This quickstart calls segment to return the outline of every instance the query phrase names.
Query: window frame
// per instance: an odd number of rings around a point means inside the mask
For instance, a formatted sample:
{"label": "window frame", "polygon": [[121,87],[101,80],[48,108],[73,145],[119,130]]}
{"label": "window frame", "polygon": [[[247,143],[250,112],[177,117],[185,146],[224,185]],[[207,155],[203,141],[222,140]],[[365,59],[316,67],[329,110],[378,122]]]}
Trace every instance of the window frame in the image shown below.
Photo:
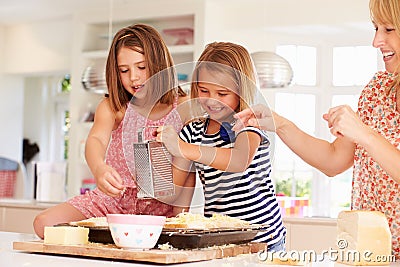
{"label": "window frame", "polygon": [[[302,94],[311,94],[315,96],[315,133],[307,133],[327,141],[333,141],[334,139],[322,117],[332,106],[332,102],[335,95],[360,95],[361,91],[367,83],[362,85],[338,86],[333,86],[333,51],[334,47],[350,47],[361,46],[358,44],[336,45],[338,44],[322,45],[308,44],[316,48],[316,82],[315,86],[307,86],[294,84],[285,88],[277,89],[262,89],[262,92],[271,108],[275,110],[275,97],[277,93]],[[335,177],[329,177],[311,166],[313,175],[311,183],[311,193],[310,197],[312,201],[312,207],[308,211],[308,216],[336,217],[340,209],[338,208],[332,208],[331,202],[333,189],[333,185]],[[377,69],[381,68],[379,59],[377,62]],[[274,181],[274,168],[273,166],[271,175]],[[299,46],[308,46],[303,44],[295,44]],[[277,138],[275,134],[272,138]],[[349,185],[351,188],[351,180]],[[365,44],[360,45],[365,47]]]}

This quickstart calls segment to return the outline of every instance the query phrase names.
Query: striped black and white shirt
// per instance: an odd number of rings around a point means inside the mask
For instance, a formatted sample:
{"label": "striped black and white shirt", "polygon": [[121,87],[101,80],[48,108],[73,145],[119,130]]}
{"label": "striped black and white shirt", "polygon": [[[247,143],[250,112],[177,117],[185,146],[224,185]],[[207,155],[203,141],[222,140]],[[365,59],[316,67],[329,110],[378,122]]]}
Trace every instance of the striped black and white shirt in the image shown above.
{"label": "striped black and white shirt", "polygon": [[[205,200],[204,215],[210,217],[214,213],[218,213],[245,220],[254,224],[265,224],[269,225],[267,231],[260,232],[253,241],[260,242],[267,242],[269,246],[281,240],[286,234],[286,230],[282,223],[282,219],[274,188],[273,183],[270,177],[271,168],[270,145],[267,134],[256,127],[247,127],[236,133],[239,134],[244,131],[250,131],[258,133],[262,137],[262,142],[258,148],[253,160],[247,169],[243,172],[239,173],[225,172],[197,162],[195,162],[195,166],[203,186]],[[189,143],[206,146],[228,148],[233,147],[234,143],[222,139],[219,132],[214,134],[205,134],[209,119],[193,121],[182,128],[180,135],[181,139]]]}

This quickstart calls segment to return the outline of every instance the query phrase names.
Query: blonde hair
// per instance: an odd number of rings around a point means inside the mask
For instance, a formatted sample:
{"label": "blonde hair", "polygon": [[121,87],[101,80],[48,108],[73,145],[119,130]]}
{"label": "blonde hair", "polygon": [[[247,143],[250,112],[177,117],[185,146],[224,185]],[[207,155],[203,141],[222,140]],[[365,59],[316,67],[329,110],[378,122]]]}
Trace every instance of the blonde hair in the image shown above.
{"label": "blonde hair", "polygon": [[194,99],[198,98],[198,90],[199,74],[201,69],[206,69],[209,71],[228,74],[237,86],[240,99],[238,108],[235,112],[241,111],[247,108],[253,104],[256,91],[256,75],[253,62],[249,53],[243,46],[228,42],[214,42],[207,45],[200,56],[193,72],[191,90],[191,98]]}
{"label": "blonde hair", "polygon": [[186,95],[178,85],[177,78],[175,71],[173,60],[166,45],[161,36],[153,27],[143,24],[136,24],[120,29],[114,36],[109,52],[106,64],[106,80],[109,93],[111,107],[114,112],[124,109],[133,96],[124,88],[120,77],[117,59],[119,51],[123,47],[131,49],[144,55],[145,60],[147,63],[146,69],[150,78],[146,84],[151,92],[146,100],[154,104],[158,102],[166,104],[172,104],[178,95]]}
{"label": "blonde hair", "polygon": [[[400,38],[400,0],[370,0],[369,4],[370,12],[370,17],[373,22],[385,25],[392,25],[395,29],[395,31],[399,38]],[[395,71],[396,75],[393,82],[392,86],[397,87],[400,85],[400,77],[398,73],[400,66],[397,66]],[[400,55],[396,55],[396,57],[400,57]]]}

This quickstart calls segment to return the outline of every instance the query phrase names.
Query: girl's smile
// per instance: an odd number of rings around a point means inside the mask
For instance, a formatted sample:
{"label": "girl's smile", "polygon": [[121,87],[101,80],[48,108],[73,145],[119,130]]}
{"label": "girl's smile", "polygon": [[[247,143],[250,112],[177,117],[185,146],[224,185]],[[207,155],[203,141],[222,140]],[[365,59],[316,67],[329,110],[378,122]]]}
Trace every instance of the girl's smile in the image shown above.
{"label": "girl's smile", "polygon": [[239,99],[237,86],[234,82],[230,77],[230,76],[220,72],[213,72],[208,70],[204,68],[200,70],[199,74],[198,89],[198,93],[199,101],[204,110],[209,114],[211,118],[220,122],[230,118],[238,107],[239,105]]}

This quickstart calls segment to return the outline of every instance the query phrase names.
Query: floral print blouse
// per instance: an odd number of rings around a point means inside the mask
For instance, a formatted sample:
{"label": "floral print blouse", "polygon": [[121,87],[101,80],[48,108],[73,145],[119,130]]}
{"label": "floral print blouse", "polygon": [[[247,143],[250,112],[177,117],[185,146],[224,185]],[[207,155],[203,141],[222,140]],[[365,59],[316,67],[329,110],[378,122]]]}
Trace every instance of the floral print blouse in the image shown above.
{"label": "floral print blouse", "polygon": [[[386,216],[388,220],[392,235],[392,250],[397,259],[400,259],[400,185],[385,171],[374,160],[363,147],[356,145],[354,160],[354,165],[352,197],[352,209],[361,210],[375,210],[383,212]],[[358,114],[362,121],[384,137],[397,148],[400,149],[400,114],[396,109],[396,92],[395,88],[391,88],[389,93],[385,92],[392,82],[394,77],[393,74],[386,72],[377,72],[373,78],[363,90],[359,99],[358,108]]]}

